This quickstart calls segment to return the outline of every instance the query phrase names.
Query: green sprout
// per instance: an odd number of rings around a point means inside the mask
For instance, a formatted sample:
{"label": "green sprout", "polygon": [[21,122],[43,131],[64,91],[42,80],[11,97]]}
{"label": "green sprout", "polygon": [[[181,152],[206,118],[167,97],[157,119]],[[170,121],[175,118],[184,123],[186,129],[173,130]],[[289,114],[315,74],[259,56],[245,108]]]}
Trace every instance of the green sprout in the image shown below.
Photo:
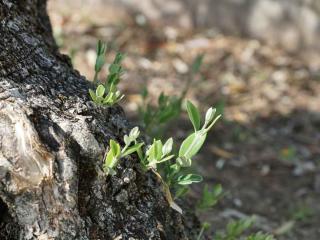
{"label": "green sprout", "polygon": [[259,232],[254,234],[253,234],[247,237],[246,240],[275,240],[275,239],[272,235],[261,233],[263,232]]}
{"label": "green sprout", "polygon": [[210,228],[210,223],[206,222],[205,222],[201,224],[201,229],[197,237],[197,240],[201,240],[204,233],[204,232]]}
{"label": "green sprout", "polygon": [[213,239],[216,240],[236,240],[240,239],[251,240],[275,240],[275,239],[272,235],[264,234],[260,232],[253,234],[250,235],[246,237],[244,236],[245,232],[253,226],[256,220],[254,216],[246,218],[235,221],[233,220],[227,224],[226,229],[226,230],[222,232],[218,232],[214,237]]}
{"label": "green sprout", "polygon": [[217,240],[238,240],[245,231],[252,227],[255,221],[255,217],[249,217],[247,218],[241,219],[237,221],[232,220],[232,221],[227,224],[226,229],[224,232],[221,232],[217,233],[214,239]]}
{"label": "green sprout", "polygon": [[176,161],[170,165],[167,165],[164,171],[167,184],[172,187],[175,191],[175,197],[177,198],[182,196],[187,193],[188,190],[187,185],[200,182],[202,181],[202,176],[192,173],[188,172],[188,170],[192,165],[192,158],[198,153],[205,141],[208,131],[212,128],[215,123],[220,117],[221,115],[215,116],[215,109],[211,108],[207,110],[204,123],[201,128],[201,119],[199,111],[192,103],[188,101],[187,104],[187,109],[190,120],[194,128],[194,132],[187,137],[182,143],[179,149],[178,156],[175,157]]}
{"label": "green sprout", "polygon": [[156,140],[154,139],[153,143],[148,148],[144,156],[141,157],[141,163],[148,169],[152,168],[152,169],[156,170],[158,164],[168,161],[174,157],[174,155],[170,154],[172,150],[173,140],[172,138],[171,138],[167,140],[165,144],[163,144],[161,140]]}
{"label": "green sprout", "polygon": [[218,185],[212,186],[214,187],[210,190],[208,185],[205,185],[204,190],[203,188],[202,196],[199,202],[197,207],[201,210],[205,210],[211,208],[217,204],[217,203],[223,195],[223,190],[221,185],[220,184],[216,184]]}
{"label": "green sprout", "polygon": [[[89,93],[93,101],[98,105],[107,105],[111,106],[120,101],[124,96],[124,95],[120,93],[120,91],[116,89],[116,86],[112,84],[113,85],[108,86],[107,88],[101,84],[100,86],[99,84],[96,90],[96,91],[89,89]],[[107,94],[104,93],[108,92],[107,93]]]}
{"label": "green sprout", "polygon": [[[131,154],[136,153],[140,160],[141,165],[145,171],[152,171],[157,177],[161,181],[165,196],[171,207],[182,214],[181,208],[174,201],[171,195],[172,190],[177,198],[182,197],[188,192],[190,184],[201,182],[203,179],[201,175],[190,172],[192,164],[192,158],[199,152],[205,141],[208,133],[213,127],[221,115],[216,113],[223,112],[210,107],[205,114],[204,122],[202,121],[198,108],[194,106],[191,102],[187,101],[187,111],[194,130],[182,143],[177,154],[173,153],[174,146],[174,142],[172,138],[163,143],[162,140],[154,139],[151,145],[145,147],[143,142],[139,142],[138,138],[140,134],[139,128],[135,127],[130,131],[129,135],[125,135],[123,139],[124,144],[123,148],[117,141],[111,139],[109,142],[109,147],[105,155],[102,168],[106,175],[115,175],[117,166],[122,158],[127,157]],[[199,73],[203,60],[203,55],[198,55],[191,66],[190,75],[180,97],[168,96],[162,93],[158,99],[158,107],[153,107],[147,102],[148,92],[145,87],[142,92],[143,106],[139,108],[146,131],[156,128],[181,114],[182,104],[193,80],[195,75]],[[105,57],[107,49],[107,45],[99,40],[97,47],[97,56],[95,66],[94,84],[99,83],[95,90],[90,89],[89,92],[91,98],[95,104],[105,106],[111,106],[119,101],[124,97],[116,87],[120,81],[123,70],[121,63],[124,57],[121,53],[117,54],[114,60],[109,67],[109,73],[104,83],[99,82],[98,77],[105,63]],[[217,232],[213,239],[216,240],[234,240],[238,239],[255,240],[275,240],[273,236],[264,234],[260,232],[244,237],[245,231],[253,225],[254,218],[249,218],[236,221],[231,221],[227,226],[225,231]],[[211,189],[206,185],[203,190],[202,197],[198,204],[198,209],[202,210],[210,208],[217,204],[218,200],[222,197],[223,193],[221,185],[216,185]],[[205,231],[210,227],[210,223],[204,222],[198,235],[197,240],[202,239]]]}
{"label": "green sprout", "polygon": [[138,127],[136,127],[131,130],[129,135],[125,135],[124,138],[125,145],[121,150],[121,146],[118,143],[111,139],[109,143],[109,150],[106,155],[103,166],[103,169],[106,174],[115,175],[116,173],[115,168],[117,165],[120,159],[138,151],[143,145],[143,143],[138,143],[137,140],[140,134]]}
{"label": "green sprout", "polygon": [[142,104],[139,108],[139,114],[142,124],[149,135],[157,137],[161,137],[166,126],[168,122],[176,118],[181,114],[182,110],[182,105],[196,75],[199,74],[203,62],[204,54],[200,54],[196,56],[191,65],[189,73],[187,77],[185,85],[181,93],[177,96],[170,96],[163,93],[158,97],[157,106],[151,105],[148,101],[148,91],[146,87],[141,90]]}
{"label": "green sprout", "polygon": [[[120,80],[120,78],[124,71],[121,65],[124,55],[118,52],[113,62],[109,67],[109,73],[105,82],[105,84],[99,84],[95,91],[89,88],[89,93],[92,101],[98,105],[111,106],[119,102],[124,96],[118,89],[117,91],[117,86]],[[102,69],[102,68],[105,63],[105,56],[107,48],[106,44],[99,41],[97,45],[97,50],[96,48],[97,56],[95,66],[94,83],[98,83],[98,75]]]}
{"label": "green sprout", "polygon": [[98,75],[102,68],[105,63],[105,58],[107,47],[106,43],[104,43],[100,40],[99,39],[96,49],[96,53],[97,55],[95,64],[95,68],[94,83],[97,83],[98,81]]}

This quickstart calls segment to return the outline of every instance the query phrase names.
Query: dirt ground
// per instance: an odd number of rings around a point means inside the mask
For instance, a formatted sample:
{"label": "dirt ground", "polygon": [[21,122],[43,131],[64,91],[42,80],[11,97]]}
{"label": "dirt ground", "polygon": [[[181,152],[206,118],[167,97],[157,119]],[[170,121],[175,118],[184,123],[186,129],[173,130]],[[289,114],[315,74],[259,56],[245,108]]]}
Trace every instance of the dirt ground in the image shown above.
{"label": "dirt ground", "polygon": [[[200,214],[201,219],[211,222],[214,231],[223,228],[229,220],[253,215],[257,216],[256,228],[276,235],[277,239],[290,240],[320,240],[320,63],[319,59],[304,57],[283,51],[275,46],[269,46],[255,40],[223,35],[211,29],[203,29],[192,32],[146,21],[143,16],[112,9],[110,6],[85,6],[80,9],[72,8],[60,0],[49,7],[54,32],[63,52],[71,56],[75,68],[89,79],[93,79],[93,69],[95,58],[95,46],[98,38],[111,43],[112,49],[108,57],[109,62],[118,50],[126,54],[124,63],[126,73],[120,87],[127,97],[121,104],[134,122],[137,117],[137,109],[141,101],[140,93],[142,84],[146,84],[154,100],[162,91],[170,95],[178,95],[189,77],[190,65],[197,54],[204,54],[204,63],[199,74],[195,77],[187,97],[197,104],[204,111],[209,105],[217,106],[224,117],[209,136],[208,141],[196,160],[196,166],[209,184],[221,183],[226,192],[225,197],[212,211]],[[180,140],[192,129],[185,116],[172,123],[166,134]],[[202,185],[193,188],[191,197],[199,195]],[[107,66],[103,74],[107,75]]]}

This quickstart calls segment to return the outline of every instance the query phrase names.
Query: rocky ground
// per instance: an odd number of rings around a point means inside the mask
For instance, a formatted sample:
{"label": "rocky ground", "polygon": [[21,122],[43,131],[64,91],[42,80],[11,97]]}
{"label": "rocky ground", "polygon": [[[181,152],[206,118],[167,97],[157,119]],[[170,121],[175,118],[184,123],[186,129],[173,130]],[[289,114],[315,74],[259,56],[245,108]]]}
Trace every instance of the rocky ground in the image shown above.
{"label": "rocky ground", "polygon": [[[124,63],[126,73],[120,87],[126,95],[126,100],[121,104],[134,122],[138,118],[137,110],[141,100],[140,92],[143,84],[147,86],[152,99],[156,99],[161,91],[171,95],[177,95],[190,77],[190,64],[198,54],[204,54],[204,62],[200,73],[195,76],[187,96],[203,110],[212,105],[217,106],[223,114],[223,120],[218,123],[216,128],[210,135],[207,144],[197,159],[197,167],[209,184],[221,183],[226,191],[225,197],[212,211],[200,214],[201,219],[211,222],[214,230],[222,228],[230,220],[252,215],[257,215],[257,228],[275,234],[279,240],[318,240],[320,236],[320,62],[317,58],[303,58],[286,52],[274,46],[270,46],[255,40],[221,35],[216,30],[204,29],[192,32],[163,25],[158,22],[150,23],[141,15],[128,14],[105,7],[85,6],[80,9],[72,9],[63,5],[51,4],[49,8],[56,38],[63,52],[71,56],[74,66],[89,79],[93,79],[93,69],[95,58],[95,46],[98,38],[108,42],[112,48],[107,60],[111,61],[118,50],[127,54]],[[182,118],[172,123],[166,134],[181,140],[191,128],[184,115]],[[194,198],[200,193],[201,187],[194,187],[190,197]],[[105,68],[104,75],[108,74]]]}

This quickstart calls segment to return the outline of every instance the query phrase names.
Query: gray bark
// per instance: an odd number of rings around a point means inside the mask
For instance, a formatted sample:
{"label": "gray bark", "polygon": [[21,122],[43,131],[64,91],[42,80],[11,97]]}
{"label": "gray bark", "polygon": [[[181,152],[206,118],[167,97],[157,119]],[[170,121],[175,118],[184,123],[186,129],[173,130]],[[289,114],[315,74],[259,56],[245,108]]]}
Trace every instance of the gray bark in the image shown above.
{"label": "gray bark", "polygon": [[167,239],[194,239],[193,224],[197,220],[191,215],[181,215],[170,208],[163,193],[161,185],[152,173],[142,171],[137,159],[133,157],[124,159],[117,169],[117,175],[113,177],[106,177],[101,169],[104,153],[111,138],[121,142],[123,135],[127,133],[130,127],[120,107],[97,107],[90,102],[88,96],[89,82],[73,69],[67,57],[60,54],[52,36],[50,24],[46,11],[46,0],[0,0],[0,176],[0,239]]}

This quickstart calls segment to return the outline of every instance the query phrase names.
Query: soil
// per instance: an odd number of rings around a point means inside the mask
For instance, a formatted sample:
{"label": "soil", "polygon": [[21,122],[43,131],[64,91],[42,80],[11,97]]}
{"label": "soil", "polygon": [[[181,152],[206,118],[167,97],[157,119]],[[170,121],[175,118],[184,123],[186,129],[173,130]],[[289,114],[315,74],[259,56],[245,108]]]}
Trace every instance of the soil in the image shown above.
{"label": "soil", "polygon": [[[117,10],[105,5],[91,6],[80,11],[72,11],[65,2],[73,1],[58,1],[49,7],[55,34],[63,52],[72,57],[73,65],[83,74],[92,80],[95,57],[95,46],[98,38],[110,42],[111,50],[107,58],[110,62],[118,49],[127,55],[124,63],[126,73],[120,87],[127,99],[121,104],[134,122],[138,117],[137,112],[141,99],[140,93],[143,84],[147,85],[151,99],[155,99],[162,91],[169,95],[178,95],[189,77],[190,66],[194,58],[199,54],[204,54],[204,62],[200,73],[195,76],[187,96],[204,111],[208,106],[215,105],[224,116],[209,136],[206,144],[196,160],[196,167],[205,177],[205,183],[193,187],[190,197],[194,199],[200,195],[203,185],[221,183],[226,193],[220,203],[211,211],[199,214],[200,218],[212,224],[212,231],[223,229],[228,221],[252,215],[257,217],[256,229],[275,234],[277,239],[290,240],[320,240],[320,64],[320,60],[287,52],[275,46],[270,46],[256,40],[224,35],[211,29],[204,29],[191,32],[171,26],[163,26],[159,23],[144,22],[141,26],[141,16]],[[184,114],[180,120],[173,121],[165,133],[181,141],[192,128]],[[107,74],[107,66],[102,75]]]}

